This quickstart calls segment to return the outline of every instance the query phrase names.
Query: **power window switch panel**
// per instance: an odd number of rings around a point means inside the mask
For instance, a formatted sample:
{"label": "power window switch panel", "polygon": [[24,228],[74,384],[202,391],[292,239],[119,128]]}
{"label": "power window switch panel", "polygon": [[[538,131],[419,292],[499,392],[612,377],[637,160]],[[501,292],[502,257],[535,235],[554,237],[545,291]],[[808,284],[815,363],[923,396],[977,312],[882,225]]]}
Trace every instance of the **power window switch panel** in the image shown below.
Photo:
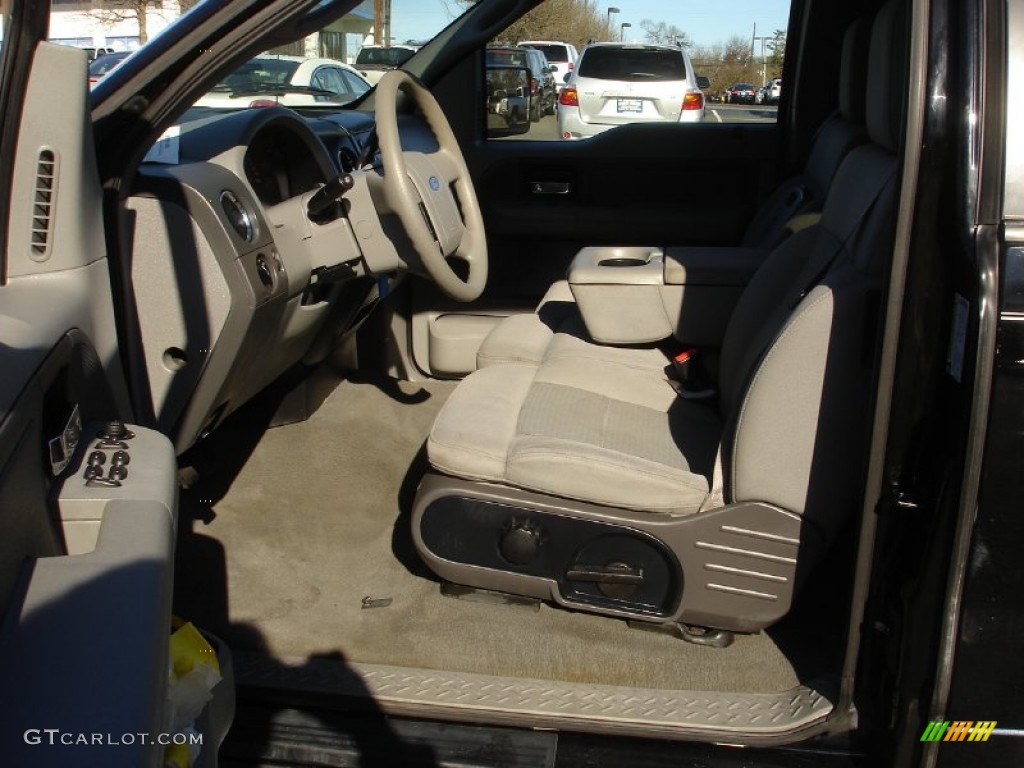
{"label": "power window switch panel", "polygon": [[[83,431],[87,438],[81,441],[79,450],[64,474],[58,497],[58,504],[68,555],[86,554],[94,550],[106,509],[111,502],[157,502],[167,510],[172,527],[176,529],[177,499],[177,465],[173,445],[167,437],[156,431],[134,425],[126,425],[133,435],[128,456],[117,456],[120,451],[106,451],[104,463],[90,462],[97,435],[104,424],[87,424]],[[85,471],[104,468],[108,470],[102,476],[118,482],[86,484]]]}

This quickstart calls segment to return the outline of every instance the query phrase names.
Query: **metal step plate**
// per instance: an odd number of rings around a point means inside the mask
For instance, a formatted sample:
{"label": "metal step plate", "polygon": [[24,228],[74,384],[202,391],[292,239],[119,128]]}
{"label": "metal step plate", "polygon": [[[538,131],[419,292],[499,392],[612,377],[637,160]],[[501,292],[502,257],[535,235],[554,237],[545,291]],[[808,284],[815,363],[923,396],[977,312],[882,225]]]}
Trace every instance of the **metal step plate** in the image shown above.
{"label": "metal step plate", "polygon": [[779,742],[824,721],[833,708],[834,696],[827,685],[801,686],[784,692],[750,694],[660,690],[558,682],[352,663],[338,659],[278,660],[262,655],[240,652],[234,657],[237,685],[252,689],[287,692],[290,697],[303,694],[340,703],[339,699],[349,699],[348,706],[368,705],[387,714],[506,725],[726,742],[735,744]]}

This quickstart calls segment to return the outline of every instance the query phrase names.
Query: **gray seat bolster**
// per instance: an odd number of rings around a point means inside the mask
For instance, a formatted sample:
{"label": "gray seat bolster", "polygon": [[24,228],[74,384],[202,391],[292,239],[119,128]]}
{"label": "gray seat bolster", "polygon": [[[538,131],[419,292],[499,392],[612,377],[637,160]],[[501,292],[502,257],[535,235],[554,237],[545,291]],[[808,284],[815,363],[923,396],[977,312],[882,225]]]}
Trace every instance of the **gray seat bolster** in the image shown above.
{"label": "gray seat bolster", "polygon": [[731,452],[726,467],[730,501],[760,500],[795,512],[814,522],[830,540],[855,503],[857,482],[862,472],[862,449],[867,433],[870,360],[864,360],[865,305],[871,282],[852,268],[814,288],[797,308],[753,376],[732,429]]}

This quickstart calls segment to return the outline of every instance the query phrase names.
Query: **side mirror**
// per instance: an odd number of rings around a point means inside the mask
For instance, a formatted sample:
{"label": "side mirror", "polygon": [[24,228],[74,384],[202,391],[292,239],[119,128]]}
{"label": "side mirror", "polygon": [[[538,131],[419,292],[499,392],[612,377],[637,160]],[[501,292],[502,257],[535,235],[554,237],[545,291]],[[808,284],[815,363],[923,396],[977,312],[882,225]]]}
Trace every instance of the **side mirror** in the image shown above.
{"label": "side mirror", "polygon": [[563,82],[567,84],[572,74],[571,72],[567,72],[563,77]]}
{"label": "side mirror", "polygon": [[486,82],[487,96],[485,104],[488,137],[494,138],[526,133],[530,127],[530,88],[531,72],[527,67],[504,66],[487,66],[486,71]]}
{"label": "side mirror", "polygon": [[702,90],[710,88],[710,82],[707,77],[698,75],[696,78],[697,87]]}

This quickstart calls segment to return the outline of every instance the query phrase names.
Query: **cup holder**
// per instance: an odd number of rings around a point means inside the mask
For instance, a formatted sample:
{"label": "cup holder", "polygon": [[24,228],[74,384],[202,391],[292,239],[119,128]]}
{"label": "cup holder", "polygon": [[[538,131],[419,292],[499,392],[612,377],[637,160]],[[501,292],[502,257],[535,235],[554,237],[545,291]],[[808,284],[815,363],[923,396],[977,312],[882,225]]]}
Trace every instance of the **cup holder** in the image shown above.
{"label": "cup holder", "polygon": [[648,265],[648,260],[634,257],[616,257],[602,260],[598,262],[598,266],[603,267],[638,267]]}

